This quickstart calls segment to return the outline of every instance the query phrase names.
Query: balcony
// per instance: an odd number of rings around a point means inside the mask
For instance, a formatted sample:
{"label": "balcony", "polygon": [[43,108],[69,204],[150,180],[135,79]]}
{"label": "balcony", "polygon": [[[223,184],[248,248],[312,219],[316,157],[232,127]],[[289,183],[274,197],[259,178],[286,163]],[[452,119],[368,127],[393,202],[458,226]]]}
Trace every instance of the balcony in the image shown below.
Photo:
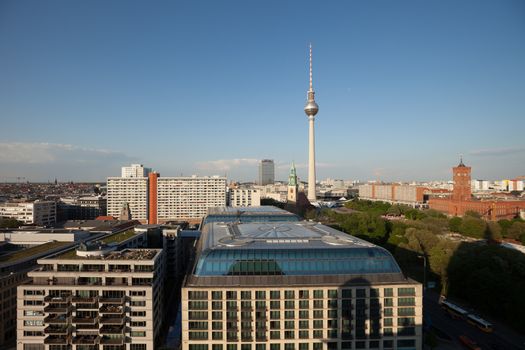
{"label": "balcony", "polygon": [[72,309],[70,305],[66,304],[51,304],[45,307],[44,308],[44,312],[49,313],[62,314],[69,313],[71,310]]}
{"label": "balcony", "polygon": [[44,298],[44,301],[48,303],[69,303],[71,299],[71,296],[53,296],[49,295]]}
{"label": "balcony", "polygon": [[111,326],[105,325],[100,328],[100,334],[118,334],[122,335],[124,331],[124,327],[122,326]]}
{"label": "balcony", "polygon": [[67,317],[64,315],[50,315],[44,318],[44,323],[49,324],[65,324],[69,323],[69,317]]}
{"label": "balcony", "polygon": [[80,344],[91,345],[98,344],[100,337],[97,335],[81,335],[79,336],[75,336],[73,339],[73,344]]}
{"label": "balcony", "polygon": [[59,335],[67,335],[69,332],[70,328],[67,326],[49,326],[44,329],[44,333],[46,334]]}
{"label": "balcony", "polygon": [[77,322],[76,327],[77,334],[79,332],[86,332],[91,333],[93,330],[97,335],[99,330],[99,325],[98,323],[92,324],[78,324]]}
{"label": "balcony", "polygon": [[94,316],[76,316],[78,317],[73,317],[72,322],[72,323],[81,324],[94,324],[98,322],[98,317]]}
{"label": "balcony", "polygon": [[51,336],[47,336],[44,340],[44,344],[55,344],[64,345],[68,344],[69,337],[68,336],[64,336],[50,335]]}
{"label": "balcony", "polygon": [[121,306],[111,305],[105,305],[101,307],[100,306],[99,312],[102,314],[122,314],[124,310],[125,309]]}
{"label": "balcony", "polygon": [[113,315],[111,316],[104,316],[100,318],[100,322],[101,324],[110,325],[122,325],[124,322],[125,318],[122,314],[122,316]]}
{"label": "balcony", "polygon": [[97,301],[98,297],[89,297],[77,296],[73,296],[72,298],[72,302],[75,303],[94,303]]}
{"label": "balcony", "polygon": [[123,304],[125,300],[125,298],[123,297],[101,297],[99,300],[100,303],[111,304]]}
{"label": "balcony", "polygon": [[77,303],[76,306],[76,310],[98,310],[99,306],[100,305],[96,302],[92,303]]}
{"label": "balcony", "polygon": [[123,345],[124,343],[124,337],[113,337],[103,336],[100,340],[100,344],[105,345]]}

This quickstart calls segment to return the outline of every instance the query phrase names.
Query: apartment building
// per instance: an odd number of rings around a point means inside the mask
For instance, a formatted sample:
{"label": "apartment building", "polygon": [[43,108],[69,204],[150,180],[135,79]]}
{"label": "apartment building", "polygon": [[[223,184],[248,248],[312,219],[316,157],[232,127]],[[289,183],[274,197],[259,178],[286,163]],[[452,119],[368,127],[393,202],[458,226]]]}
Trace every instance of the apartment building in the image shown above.
{"label": "apartment building", "polygon": [[198,221],[204,217],[207,213],[208,208],[226,205],[226,178],[217,176],[192,176],[190,177],[159,177],[157,189],[157,212],[158,222],[161,223],[173,220],[181,220]]}
{"label": "apartment building", "polygon": [[187,276],[182,289],[182,350],[306,350],[375,349],[422,350],[422,285],[405,277],[390,253],[384,249],[326,226],[310,222],[232,223],[217,223],[205,224],[197,249],[197,258],[192,272]]}
{"label": "apartment building", "polygon": [[13,218],[26,224],[33,224],[41,226],[50,226],[55,224],[57,216],[56,203],[53,201],[45,201],[37,200],[30,202],[12,202],[0,203],[0,217],[4,217]]}
{"label": "apartment building", "polygon": [[129,207],[131,218],[146,223],[148,216],[148,177],[109,177],[107,180],[107,215],[119,218],[123,205],[127,204]]}
{"label": "apartment building", "polygon": [[151,168],[146,168],[141,164],[131,164],[130,166],[126,166],[121,168],[121,177],[126,178],[138,178],[147,177],[150,172],[151,172]]}
{"label": "apartment building", "polygon": [[35,268],[38,259],[47,255],[71,248],[74,244],[73,242],[55,241],[43,241],[41,245],[33,241],[31,247],[28,247],[28,243],[24,238],[20,240],[13,240],[13,236],[9,234],[9,239],[0,243],[0,345],[0,349],[8,349],[15,345],[16,337],[16,323],[17,287],[28,280],[27,272]]}
{"label": "apartment building", "polygon": [[162,283],[164,271],[164,261],[162,249],[133,249],[115,250],[114,244],[100,246],[83,246],[77,249],[38,260],[38,269],[28,273],[31,281],[18,287],[17,296],[17,350],[153,350],[158,343],[163,317],[163,296]]}
{"label": "apartment building", "polygon": [[408,205],[414,207],[425,207],[428,200],[428,188],[421,186],[417,186],[398,184],[365,184],[358,186],[359,194],[359,198],[367,200],[378,201]]}
{"label": "apartment building", "polygon": [[252,188],[244,188],[231,188],[229,191],[229,205],[233,207],[243,207],[260,206],[260,202],[261,196],[260,190]]}

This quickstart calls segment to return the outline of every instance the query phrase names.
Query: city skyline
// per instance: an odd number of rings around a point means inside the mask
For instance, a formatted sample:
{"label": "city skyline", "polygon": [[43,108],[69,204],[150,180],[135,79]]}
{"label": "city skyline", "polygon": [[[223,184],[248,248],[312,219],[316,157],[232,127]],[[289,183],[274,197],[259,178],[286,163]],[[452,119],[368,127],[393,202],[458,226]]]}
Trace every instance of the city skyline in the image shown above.
{"label": "city skyline", "polygon": [[[424,5],[408,0],[394,4],[382,1],[380,7],[362,3],[301,6],[271,2],[264,5],[236,3],[210,4],[205,12],[195,3],[161,3],[156,6],[128,2],[45,3],[29,1],[3,2],[0,29],[0,75],[4,77],[0,83],[0,182],[23,176],[31,181],[63,180],[98,181],[117,175],[121,166],[139,161],[166,175],[227,175],[228,179],[250,181],[257,179],[257,161],[267,158],[276,160],[276,178],[284,180],[292,160],[296,162],[300,179],[306,180],[308,152],[306,119],[302,110],[308,60],[305,50],[310,41],[315,46],[317,99],[324,109],[316,130],[318,179],[330,178],[395,181],[451,179],[449,167],[457,163],[460,153],[473,169],[473,178],[496,179],[525,175],[525,145],[520,134],[525,104],[525,43],[520,39],[525,31],[525,24],[520,20],[525,4],[518,2],[441,1]],[[309,32],[303,25],[313,7],[316,12],[316,27]]]}

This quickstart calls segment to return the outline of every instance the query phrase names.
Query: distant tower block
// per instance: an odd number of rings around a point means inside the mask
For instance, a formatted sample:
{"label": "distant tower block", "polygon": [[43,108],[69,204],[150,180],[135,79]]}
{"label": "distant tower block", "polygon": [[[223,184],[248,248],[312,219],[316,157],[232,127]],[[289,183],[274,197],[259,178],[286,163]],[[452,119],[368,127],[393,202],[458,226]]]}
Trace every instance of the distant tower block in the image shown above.
{"label": "distant tower block", "polygon": [[471,200],[471,168],[464,165],[462,157],[458,166],[453,168],[453,179],[454,183],[453,192],[453,200],[458,201],[466,201]]}
{"label": "distant tower block", "polygon": [[316,186],[315,151],[315,140],[314,125],[315,117],[318,112],[319,108],[315,100],[312,79],[312,47],[310,43],[309,52],[309,89],[307,93],[307,102],[304,109],[309,121],[309,155],[308,178],[308,199],[311,203],[316,201]]}
{"label": "distant tower block", "polygon": [[291,167],[289,177],[288,188],[287,201],[290,203],[295,203],[297,202],[298,194],[298,184],[295,166],[293,162]]}

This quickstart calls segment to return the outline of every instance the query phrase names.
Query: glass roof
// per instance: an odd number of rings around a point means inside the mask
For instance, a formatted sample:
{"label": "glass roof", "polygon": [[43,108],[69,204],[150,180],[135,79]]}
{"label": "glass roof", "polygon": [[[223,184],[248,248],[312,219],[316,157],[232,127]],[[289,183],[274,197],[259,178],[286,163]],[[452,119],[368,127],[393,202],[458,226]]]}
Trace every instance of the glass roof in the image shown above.
{"label": "glass roof", "polygon": [[367,247],[357,248],[346,248],[296,249],[217,249],[204,252],[200,257],[195,270],[195,276],[259,275],[292,275],[359,274],[400,273],[401,270],[389,252],[379,247]]}

